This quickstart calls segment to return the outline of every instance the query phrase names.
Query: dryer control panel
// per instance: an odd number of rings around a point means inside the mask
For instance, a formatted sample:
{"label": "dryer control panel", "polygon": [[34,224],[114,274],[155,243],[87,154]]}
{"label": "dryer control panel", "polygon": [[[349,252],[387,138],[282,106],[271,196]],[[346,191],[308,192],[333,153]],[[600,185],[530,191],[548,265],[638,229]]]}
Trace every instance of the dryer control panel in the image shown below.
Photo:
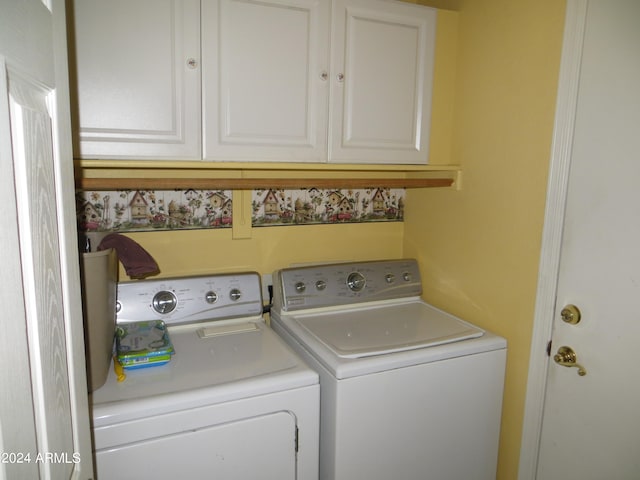
{"label": "dryer control panel", "polygon": [[420,296],[422,289],[419,269],[416,259],[403,259],[393,260],[314,265],[280,270],[274,275],[274,308],[286,311],[353,304],[358,303],[416,296]]}
{"label": "dryer control panel", "polygon": [[118,283],[117,295],[117,322],[152,320],[162,320],[167,324],[191,323],[200,321],[219,320],[239,317],[260,316],[263,310],[260,277],[255,271],[246,273],[224,274],[131,281]]}

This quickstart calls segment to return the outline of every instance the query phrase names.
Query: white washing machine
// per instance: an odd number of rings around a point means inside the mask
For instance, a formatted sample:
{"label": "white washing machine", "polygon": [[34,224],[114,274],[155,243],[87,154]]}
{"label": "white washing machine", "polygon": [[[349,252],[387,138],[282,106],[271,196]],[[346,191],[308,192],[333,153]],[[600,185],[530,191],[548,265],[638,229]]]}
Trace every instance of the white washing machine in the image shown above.
{"label": "white washing machine", "polygon": [[124,371],[127,378],[120,383],[112,370],[105,385],[94,392],[91,399],[96,466],[98,480],[208,478],[224,480],[259,479],[318,479],[318,439],[319,391],[318,376],[263,322],[260,277],[254,273],[245,273],[130,282],[118,284],[118,323],[159,319],[165,322],[176,353],[166,365]]}
{"label": "white washing machine", "polygon": [[327,480],[393,480],[495,480],[497,460],[506,354],[506,340],[424,303],[421,299],[421,282],[417,262],[413,260],[383,261],[310,266],[280,270],[274,274],[274,303],[271,313],[271,326],[319,373],[321,385],[320,458],[320,478]]}

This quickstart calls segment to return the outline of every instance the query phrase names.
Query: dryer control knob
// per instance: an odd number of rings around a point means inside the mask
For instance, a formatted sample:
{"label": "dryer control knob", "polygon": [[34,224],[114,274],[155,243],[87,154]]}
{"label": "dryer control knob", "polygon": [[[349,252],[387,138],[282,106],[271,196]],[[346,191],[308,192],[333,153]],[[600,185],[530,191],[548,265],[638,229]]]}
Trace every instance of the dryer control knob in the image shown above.
{"label": "dryer control knob", "polygon": [[304,283],[304,282],[299,281],[294,286],[297,293],[302,293],[306,290],[306,286]]}
{"label": "dryer control knob", "polygon": [[152,308],[158,313],[163,314],[167,314],[173,311],[176,307],[178,302],[177,298],[173,292],[169,291],[161,291],[156,293],[152,301]]}
{"label": "dryer control knob", "polygon": [[240,290],[236,288],[233,288],[230,292],[230,294],[229,294],[232,301],[237,301],[241,298],[242,294]]}
{"label": "dryer control knob", "polygon": [[347,276],[347,284],[349,289],[355,292],[359,292],[365,287],[366,283],[366,279],[361,273],[357,272],[353,272]]}
{"label": "dryer control knob", "polygon": [[403,275],[403,280],[408,282],[412,280],[412,277],[410,273],[408,272],[404,272]]}
{"label": "dryer control knob", "polygon": [[210,291],[205,294],[205,298],[206,302],[210,304],[214,304],[218,299],[218,297],[217,293],[213,291]]}
{"label": "dryer control knob", "polygon": [[395,275],[391,273],[389,273],[385,275],[385,279],[386,283],[390,284],[394,282],[395,280]]}

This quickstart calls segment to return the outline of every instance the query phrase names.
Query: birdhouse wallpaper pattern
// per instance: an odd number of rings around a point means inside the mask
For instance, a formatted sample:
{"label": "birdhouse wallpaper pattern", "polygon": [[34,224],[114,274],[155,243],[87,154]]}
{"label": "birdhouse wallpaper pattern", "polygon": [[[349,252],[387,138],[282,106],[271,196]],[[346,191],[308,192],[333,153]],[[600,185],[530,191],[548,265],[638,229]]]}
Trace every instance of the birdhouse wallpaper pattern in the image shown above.
{"label": "birdhouse wallpaper pattern", "polygon": [[[232,192],[228,190],[189,190],[179,191],[155,190],[120,191],[80,191],[77,196],[77,214],[79,229],[83,231],[155,231],[184,229],[227,228],[232,226]],[[332,190],[311,188],[295,190],[272,189],[256,190],[252,191],[252,226],[257,227],[333,223],[347,223],[393,221],[402,221],[404,213],[405,191],[401,189],[377,188]]]}
{"label": "birdhouse wallpaper pattern", "polygon": [[367,189],[352,189],[332,190],[311,188],[298,190],[254,190],[252,201],[253,212],[252,223],[254,227],[261,226],[336,223],[342,223],[392,221],[402,221],[404,213],[404,189],[375,188]]}
{"label": "birdhouse wallpaper pattern", "polygon": [[232,194],[230,190],[212,191],[196,190],[170,191],[139,190],[135,191],[90,191],[80,192],[77,196],[77,214],[79,229],[83,231],[130,231],[165,230],[230,227],[232,223]]}

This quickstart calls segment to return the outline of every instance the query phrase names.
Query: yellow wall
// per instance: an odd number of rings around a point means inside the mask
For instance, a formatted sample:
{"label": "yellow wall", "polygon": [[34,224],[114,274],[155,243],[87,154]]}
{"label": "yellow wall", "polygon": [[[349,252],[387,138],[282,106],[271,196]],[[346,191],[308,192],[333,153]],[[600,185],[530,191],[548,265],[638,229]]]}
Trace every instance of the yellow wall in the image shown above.
{"label": "yellow wall", "polygon": [[[298,262],[374,259],[414,256],[420,260],[427,300],[508,338],[509,348],[499,466],[499,479],[515,480],[517,473],[542,224],[565,4],[557,0],[459,0],[460,11],[439,11],[430,154],[432,164],[460,164],[463,170],[462,190],[436,189],[408,190],[405,223],[273,227],[252,229],[250,239],[233,239],[231,230],[203,230],[130,234],[159,261],[163,276],[244,270],[271,273],[274,269]],[[415,0],[411,3],[427,3],[431,0]]]}
{"label": "yellow wall", "polygon": [[[126,235],[143,245],[161,266],[161,276],[174,276],[249,270],[265,274],[294,263],[325,261],[346,261],[372,259],[397,258],[402,255],[404,223],[376,223],[254,228],[249,239],[232,239],[231,229],[131,233]],[[128,280],[127,275],[120,271],[120,280]]]}
{"label": "yellow wall", "polygon": [[498,478],[508,480],[517,478],[518,463],[545,198],[565,8],[564,2],[553,0],[462,0],[458,18],[458,44],[451,163],[462,165],[462,190],[410,190],[407,196],[404,253],[420,259],[426,300],[506,337],[509,345]]}
{"label": "yellow wall", "polygon": [[[320,261],[346,261],[403,257],[404,224],[400,223],[366,223],[360,224],[253,228],[248,239],[233,239],[231,230],[205,230],[135,233],[127,234],[146,248],[160,264],[162,277],[205,273],[225,272],[233,270],[252,270],[264,274],[294,263]],[[457,13],[442,11],[438,13],[437,28],[436,59],[432,108],[432,124],[430,144],[430,164],[447,165],[451,160],[454,84],[456,63]],[[120,275],[121,280],[129,279],[121,268]],[[234,205],[234,216],[238,213]]]}

